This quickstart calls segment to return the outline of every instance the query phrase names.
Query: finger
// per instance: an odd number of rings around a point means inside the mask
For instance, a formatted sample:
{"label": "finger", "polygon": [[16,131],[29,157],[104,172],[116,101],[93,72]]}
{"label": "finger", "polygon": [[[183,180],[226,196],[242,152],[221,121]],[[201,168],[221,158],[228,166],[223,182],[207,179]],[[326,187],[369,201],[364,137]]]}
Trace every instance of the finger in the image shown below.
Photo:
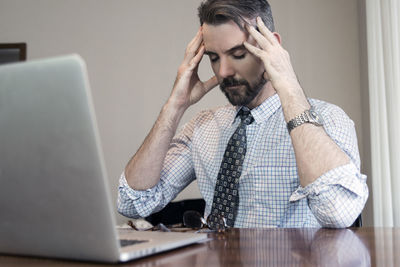
{"label": "finger", "polygon": [[[190,42],[187,46],[185,52],[184,58],[182,63],[185,65],[188,65],[190,61],[196,53],[198,49],[198,46],[202,43],[202,39],[201,28],[200,28],[195,36]],[[194,46],[197,46],[195,49]]]}
{"label": "finger", "polygon": [[198,46],[199,47],[203,40],[202,39],[202,34],[201,29],[199,29],[196,35],[192,40],[188,47],[190,51],[197,50]]}
{"label": "finger", "polygon": [[206,91],[207,92],[214,88],[219,84],[216,76],[214,76],[208,80],[204,82],[204,86]]}
{"label": "finger", "polygon": [[[263,50],[248,43],[249,42],[244,42],[244,45],[248,51],[254,55],[259,58],[264,62],[264,65],[265,67],[270,64],[269,63],[266,59],[266,52]],[[270,80],[269,76],[267,71],[265,70],[263,74],[263,78],[268,81]]]}
{"label": "finger", "polygon": [[261,48],[266,50],[273,44],[267,39],[259,32],[252,26],[248,25],[246,25],[246,27],[251,36],[253,37]]}
{"label": "finger", "polygon": [[198,51],[196,55],[190,60],[189,65],[189,70],[194,70],[198,65],[202,58],[204,54],[205,48],[202,44]]}
{"label": "finger", "polygon": [[261,59],[262,59],[266,52],[263,50],[257,47],[252,45],[249,43],[245,41],[244,43],[243,43],[247,50],[251,52],[252,54]]}
{"label": "finger", "polygon": [[260,17],[257,17],[256,22],[257,20],[257,25],[260,31],[265,38],[272,44],[276,44],[277,42],[276,38],[275,37],[271,31],[266,27],[264,23]]}
{"label": "finger", "polygon": [[196,35],[188,45],[186,49],[185,58],[186,58],[190,61],[191,58],[195,55],[203,41],[202,36],[201,30],[200,28]]}

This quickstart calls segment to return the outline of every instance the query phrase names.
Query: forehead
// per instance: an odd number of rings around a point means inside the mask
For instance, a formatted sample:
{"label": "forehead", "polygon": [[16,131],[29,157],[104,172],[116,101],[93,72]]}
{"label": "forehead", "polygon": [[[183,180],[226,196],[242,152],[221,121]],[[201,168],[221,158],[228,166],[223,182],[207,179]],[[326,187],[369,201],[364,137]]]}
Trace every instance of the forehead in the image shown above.
{"label": "forehead", "polygon": [[232,21],[227,22],[222,24],[217,25],[203,24],[202,31],[203,35],[203,39],[206,51],[209,51],[217,53],[224,52],[235,46],[240,45],[247,39],[247,34],[241,30],[237,24]]}

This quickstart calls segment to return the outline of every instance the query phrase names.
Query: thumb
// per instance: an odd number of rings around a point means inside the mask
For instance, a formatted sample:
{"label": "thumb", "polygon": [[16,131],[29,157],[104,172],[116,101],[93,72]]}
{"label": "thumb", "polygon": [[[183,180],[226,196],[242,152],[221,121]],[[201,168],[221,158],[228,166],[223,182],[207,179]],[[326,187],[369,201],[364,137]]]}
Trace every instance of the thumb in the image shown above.
{"label": "thumb", "polygon": [[214,88],[219,84],[216,76],[214,76],[208,80],[204,82],[204,87],[206,92],[207,92]]}

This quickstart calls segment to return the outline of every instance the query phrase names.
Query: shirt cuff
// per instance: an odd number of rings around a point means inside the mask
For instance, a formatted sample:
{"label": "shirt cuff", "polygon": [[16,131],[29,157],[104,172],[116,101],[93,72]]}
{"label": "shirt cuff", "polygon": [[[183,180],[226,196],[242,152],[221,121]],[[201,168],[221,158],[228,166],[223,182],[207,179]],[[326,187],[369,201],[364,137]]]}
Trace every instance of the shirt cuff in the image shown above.
{"label": "shirt cuff", "polygon": [[124,171],[121,175],[119,183],[119,190],[120,192],[125,194],[130,200],[134,201],[139,200],[143,200],[149,197],[155,195],[157,185],[152,188],[145,190],[136,190],[130,187],[127,182]]}
{"label": "shirt cuff", "polygon": [[366,176],[361,174],[357,167],[351,162],[350,163],[333,169],[325,173],[317,179],[312,183],[304,187],[299,186],[292,194],[289,199],[290,202],[294,202],[302,199],[308,197],[313,197],[317,196],[322,193],[329,190],[332,186],[339,185],[352,192],[360,196],[364,196],[364,185],[366,181]]}

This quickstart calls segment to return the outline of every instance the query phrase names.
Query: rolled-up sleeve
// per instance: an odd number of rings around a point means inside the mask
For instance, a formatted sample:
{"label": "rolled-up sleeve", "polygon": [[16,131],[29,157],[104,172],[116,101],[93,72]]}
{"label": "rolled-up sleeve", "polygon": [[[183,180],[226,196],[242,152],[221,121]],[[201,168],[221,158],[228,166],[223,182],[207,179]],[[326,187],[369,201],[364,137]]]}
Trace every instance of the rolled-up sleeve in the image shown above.
{"label": "rolled-up sleeve", "polygon": [[354,124],[341,109],[335,106],[329,106],[327,107],[321,107],[320,112],[324,119],[324,127],[327,133],[338,146],[349,156],[350,162],[347,164],[330,170],[319,177],[312,183],[303,188],[301,186],[290,196],[290,201],[294,202],[307,197],[309,207],[321,226],[325,227],[340,228],[350,226],[357,218],[363,209],[367,200],[369,192],[366,182],[367,177],[360,172],[360,160],[355,129]]}
{"label": "rolled-up sleeve", "polygon": [[191,154],[191,138],[193,131],[193,122],[189,122],[177,136],[173,138],[166,156],[160,176],[160,182],[152,188],[142,191],[132,189],[128,184],[124,172],[120,177],[119,182],[117,208],[119,213],[130,218],[142,218],[161,210],[172,200],[188,185],[195,179],[195,176]]}
{"label": "rolled-up sleeve", "polygon": [[307,197],[309,206],[311,210],[319,222],[324,227],[329,227],[338,228],[350,226],[361,212],[368,197],[368,189],[366,183],[366,176],[361,174],[352,162],[349,164],[336,168],[324,174],[315,181],[304,188],[300,187],[294,192],[290,198],[291,203]]}

